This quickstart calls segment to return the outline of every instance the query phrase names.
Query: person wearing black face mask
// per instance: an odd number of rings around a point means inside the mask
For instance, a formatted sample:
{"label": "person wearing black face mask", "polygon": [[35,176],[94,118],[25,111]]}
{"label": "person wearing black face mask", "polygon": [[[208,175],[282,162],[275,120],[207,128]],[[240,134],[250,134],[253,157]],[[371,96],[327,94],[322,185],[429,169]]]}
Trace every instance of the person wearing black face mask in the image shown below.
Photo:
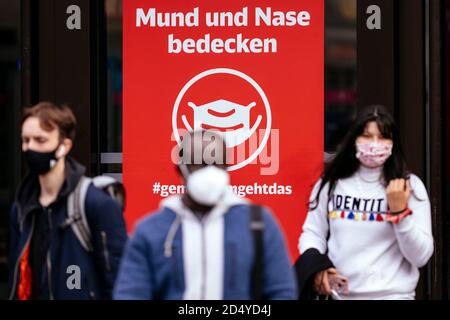
{"label": "person wearing black face mask", "polygon": [[111,297],[111,293],[122,252],[127,236],[124,222],[120,206],[110,197],[92,185],[88,185],[85,202],[85,212],[92,238],[93,249],[89,252],[81,245],[71,225],[76,222],[68,218],[68,199],[80,183],[85,173],[85,168],[68,155],[72,147],[75,134],[76,120],[71,110],[65,106],[60,107],[48,102],[42,102],[32,108],[26,109],[22,121],[22,147],[23,155],[29,169],[29,173],[22,182],[17,192],[10,220],[11,225],[10,272],[9,282],[10,288],[10,299],[28,300],[33,299],[107,299]]}
{"label": "person wearing black face mask", "polygon": [[60,155],[64,154],[66,149],[64,145],[59,145],[55,150],[48,152],[43,152],[35,151],[31,149],[27,149],[24,153],[25,161],[26,159],[30,171],[38,175],[43,175],[49,172],[52,168],[56,164],[58,159],[57,157],[57,153]]}

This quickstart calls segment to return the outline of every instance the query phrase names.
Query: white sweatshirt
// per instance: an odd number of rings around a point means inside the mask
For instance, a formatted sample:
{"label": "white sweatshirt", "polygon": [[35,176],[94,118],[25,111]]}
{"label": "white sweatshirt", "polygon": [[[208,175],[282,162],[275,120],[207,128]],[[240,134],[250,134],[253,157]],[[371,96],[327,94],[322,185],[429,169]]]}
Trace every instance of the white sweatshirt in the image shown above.
{"label": "white sweatshirt", "polygon": [[[381,168],[369,169],[361,166],[357,173],[351,177],[338,181],[330,201],[328,202],[329,182],[325,186],[320,195],[318,207],[308,212],[299,241],[300,254],[311,248],[315,248],[322,254],[326,253],[340,274],[348,278],[350,295],[341,297],[345,299],[414,299],[415,291],[419,278],[419,268],[427,263],[434,251],[431,223],[430,204],[425,186],[417,176],[411,175],[412,192],[407,206],[414,212],[396,225],[385,220],[387,208],[387,200],[385,188],[381,182]],[[320,185],[320,179],[313,189],[310,200],[315,199]]]}
{"label": "white sweatshirt", "polygon": [[[223,299],[224,255],[224,216],[230,207],[234,205],[249,203],[247,199],[238,197],[228,188],[227,192],[220,202],[213,208],[211,212],[204,216],[202,220],[199,220],[192,211],[185,206],[180,195],[176,195],[166,198],[161,202],[161,206],[172,209],[177,215],[183,230],[182,237],[183,264],[185,284],[184,300],[219,300]],[[177,231],[174,227],[173,234]]]}

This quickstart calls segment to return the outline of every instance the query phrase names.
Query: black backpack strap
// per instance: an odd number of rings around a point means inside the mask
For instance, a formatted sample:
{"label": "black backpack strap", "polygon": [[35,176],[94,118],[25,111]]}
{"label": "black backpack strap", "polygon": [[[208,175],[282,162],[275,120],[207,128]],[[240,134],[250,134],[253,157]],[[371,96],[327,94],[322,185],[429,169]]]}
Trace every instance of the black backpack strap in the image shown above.
{"label": "black backpack strap", "polygon": [[261,206],[255,205],[250,205],[250,229],[253,235],[254,249],[254,262],[252,276],[252,289],[253,299],[258,300],[263,299],[263,284],[264,262],[264,223],[262,214],[262,210]]}

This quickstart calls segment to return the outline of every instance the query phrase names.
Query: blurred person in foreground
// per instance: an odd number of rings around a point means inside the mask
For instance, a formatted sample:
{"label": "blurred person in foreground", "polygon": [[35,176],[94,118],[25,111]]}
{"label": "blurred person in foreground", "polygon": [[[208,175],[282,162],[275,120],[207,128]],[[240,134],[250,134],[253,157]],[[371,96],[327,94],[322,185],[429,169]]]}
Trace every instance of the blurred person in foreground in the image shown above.
{"label": "blurred person in foreground", "polygon": [[[189,300],[252,299],[294,299],[296,295],[296,284],[282,233],[273,216],[264,208],[251,204],[248,200],[237,197],[229,187],[229,176],[226,169],[226,146],[221,136],[211,131],[197,131],[185,135],[181,144],[180,159],[177,169],[187,191],[182,195],[171,196],[162,201],[159,210],[147,216],[137,225],[134,235],[127,245],[114,292],[114,299],[185,299]],[[196,164],[194,159],[201,159]]]}

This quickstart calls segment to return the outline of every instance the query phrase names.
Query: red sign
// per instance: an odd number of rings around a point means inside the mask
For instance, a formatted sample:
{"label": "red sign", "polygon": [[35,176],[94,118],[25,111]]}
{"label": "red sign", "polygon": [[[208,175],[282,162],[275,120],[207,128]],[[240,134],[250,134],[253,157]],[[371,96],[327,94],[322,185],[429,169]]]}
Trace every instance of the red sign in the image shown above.
{"label": "red sign", "polygon": [[183,191],[173,160],[174,148],[185,130],[202,128],[218,130],[226,140],[230,157],[229,167],[233,189],[237,194],[269,207],[278,219],[286,235],[292,258],[297,256],[297,242],[306,213],[309,193],[322,168],[323,157],[324,43],[324,6],[322,0],[250,1],[251,5],[236,1],[152,1],[124,1],[123,10],[123,76],[124,80],[123,139],[123,176],[127,194],[126,218],[131,231],[136,220],[145,214],[157,209],[162,198]]}

